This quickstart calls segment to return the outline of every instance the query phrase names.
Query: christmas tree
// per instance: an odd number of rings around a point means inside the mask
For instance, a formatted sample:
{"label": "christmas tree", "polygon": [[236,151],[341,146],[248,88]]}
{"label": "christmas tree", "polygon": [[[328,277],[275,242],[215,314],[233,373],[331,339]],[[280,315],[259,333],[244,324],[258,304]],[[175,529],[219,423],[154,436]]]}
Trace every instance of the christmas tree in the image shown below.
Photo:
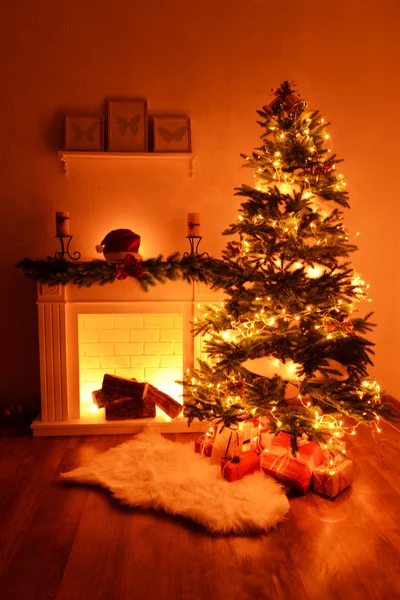
{"label": "christmas tree", "polygon": [[316,109],[311,111],[287,81],[275,91],[272,102],[259,111],[262,143],[250,156],[243,155],[245,166],[254,170],[254,186],[243,185],[235,191],[243,199],[236,223],[230,225],[222,234],[235,237],[227,243],[221,259],[210,259],[207,263],[207,279],[210,287],[224,291],[225,301],[207,305],[194,325],[195,334],[203,336],[208,359],[186,374],[184,385],[184,412],[191,422],[194,418],[218,422],[234,429],[240,421],[263,415],[275,432],[285,431],[291,434],[294,449],[298,435],[307,434],[311,440],[333,444],[344,432],[355,433],[358,425],[367,424],[379,431],[379,417],[394,418],[391,406],[383,402],[379,385],[367,376],[374,344],[365,337],[374,325],[370,321],[371,313],[361,317],[354,313],[361,301],[367,301],[367,286],[351,265],[348,258],[357,248],[351,242],[343,222],[343,208],[349,208],[348,194],[343,176],[336,171],[340,161],[331,151],[327,124]]}

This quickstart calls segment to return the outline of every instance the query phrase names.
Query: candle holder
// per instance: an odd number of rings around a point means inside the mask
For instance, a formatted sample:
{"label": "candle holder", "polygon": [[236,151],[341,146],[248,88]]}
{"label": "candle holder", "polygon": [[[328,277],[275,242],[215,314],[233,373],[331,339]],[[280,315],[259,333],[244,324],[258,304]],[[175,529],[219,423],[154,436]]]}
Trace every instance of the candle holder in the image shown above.
{"label": "candle holder", "polygon": [[[66,260],[66,256],[71,260],[77,260],[81,257],[81,253],[77,251],[73,252],[71,256],[69,251],[69,247],[73,236],[69,235],[56,235],[60,242],[61,246],[61,252],[55,252],[55,257],[58,259],[62,259]],[[67,241],[65,246],[65,240]]]}
{"label": "candle holder", "polygon": [[202,239],[202,236],[187,236],[187,238],[185,238],[189,240],[190,248],[190,252],[185,252],[183,255],[184,257],[192,255],[194,255],[202,257],[209,257],[209,254],[207,252],[201,253],[198,252],[199,245]]}

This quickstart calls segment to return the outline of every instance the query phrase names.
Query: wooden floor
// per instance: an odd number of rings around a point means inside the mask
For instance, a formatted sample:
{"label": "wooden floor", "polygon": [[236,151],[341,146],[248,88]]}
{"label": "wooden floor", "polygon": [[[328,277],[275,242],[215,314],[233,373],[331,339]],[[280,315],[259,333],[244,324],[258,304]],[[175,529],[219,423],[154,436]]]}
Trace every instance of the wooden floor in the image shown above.
{"label": "wooden floor", "polygon": [[69,470],[126,439],[122,436],[74,438],[32,438],[28,435],[2,434],[0,441],[0,600],[33,600],[46,599],[69,600],[179,600],[342,599],[351,600],[372,598],[389,600],[400,599],[400,465],[398,449],[400,434],[385,425],[380,444],[374,446],[369,430],[352,437],[350,453],[355,462],[355,485],[333,502],[313,494],[292,498],[289,518],[273,532],[257,537],[213,537],[188,522],[148,511],[127,510],[111,500],[106,492],[96,488],[63,485],[57,482],[57,473]]}

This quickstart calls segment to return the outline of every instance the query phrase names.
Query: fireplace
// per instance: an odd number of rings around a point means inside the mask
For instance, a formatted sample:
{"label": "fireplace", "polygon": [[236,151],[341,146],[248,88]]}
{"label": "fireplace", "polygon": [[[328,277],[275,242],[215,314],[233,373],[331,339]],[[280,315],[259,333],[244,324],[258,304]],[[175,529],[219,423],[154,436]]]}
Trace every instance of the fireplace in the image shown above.
{"label": "fireplace", "polygon": [[102,286],[96,284],[88,288],[73,285],[59,286],[38,284],[38,300],[41,396],[41,414],[31,426],[36,436],[88,434],[134,433],[150,424],[160,432],[189,432],[207,430],[207,424],[194,422],[189,430],[185,417],[181,415],[173,420],[157,407],[156,419],[140,419],[107,421],[103,409],[98,409],[92,400],[92,391],[101,388],[103,375],[107,373],[149,382],[182,403],[182,387],[176,383],[201,354],[201,342],[191,334],[191,324],[199,305],[216,298],[197,284],[193,286],[181,281],[158,286],[145,293],[136,280],[131,279]]}

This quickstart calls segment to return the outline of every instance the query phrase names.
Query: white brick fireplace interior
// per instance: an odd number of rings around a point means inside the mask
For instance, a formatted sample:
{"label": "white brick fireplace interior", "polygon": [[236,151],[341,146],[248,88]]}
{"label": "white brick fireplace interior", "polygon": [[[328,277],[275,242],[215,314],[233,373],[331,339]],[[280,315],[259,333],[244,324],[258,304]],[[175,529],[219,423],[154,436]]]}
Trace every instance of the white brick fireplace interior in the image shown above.
{"label": "white brick fireplace interior", "polygon": [[183,378],[183,314],[166,312],[157,314],[142,313],[130,314],[78,314],[79,370],[81,415],[83,407],[87,411],[86,405],[92,408],[92,390],[101,388],[103,377],[106,373],[151,383],[177,400],[181,400],[181,387],[175,382]]}
{"label": "white brick fireplace interior", "polygon": [[204,431],[208,425],[196,422],[188,429],[186,419],[181,415],[173,420],[157,407],[156,419],[143,419],[107,421],[103,409],[98,409],[92,400],[92,391],[102,388],[103,375],[107,373],[149,382],[182,403],[182,388],[176,381],[181,380],[186,369],[192,366],[201,350],[200,341],[191,334],[192,323],[199,303],[215,300],[216,295],[180,281],[158,286],[145,293],[136,280],[125,280],[102,286],[94,285],[89,288],[79,288],[73,285],[60,286],[38,285],[39,338],[41,385],[41,414],[32,425],[34,435],[57,435],[127,433],[135,432],[150,424],[161,432]]}

